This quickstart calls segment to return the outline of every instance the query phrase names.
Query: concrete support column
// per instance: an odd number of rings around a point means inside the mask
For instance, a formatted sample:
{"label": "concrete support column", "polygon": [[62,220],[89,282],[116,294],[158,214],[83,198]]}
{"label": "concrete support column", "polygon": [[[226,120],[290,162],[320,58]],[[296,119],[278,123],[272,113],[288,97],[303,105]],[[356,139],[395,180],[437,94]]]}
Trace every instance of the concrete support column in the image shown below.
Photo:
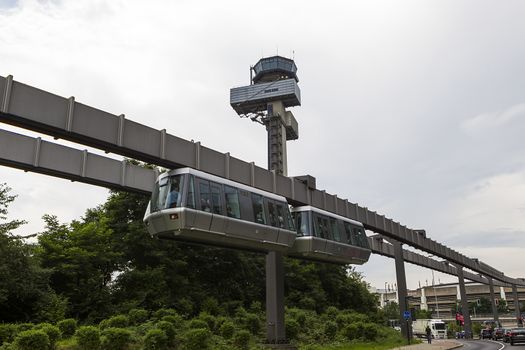
{"label": "concrete support column", "polygon": [[421,310],[428,310],[427,298],[426,297],[425,288],[423,287],[424,288],[420,288],[421,292],[421,301],[420,299]]}
{"label": "concrete support column", "polygon": [[491,305],[492,309],[493,317],[495,321],[499,321],[499,319],[497,307],[495,300],[495,297],[493,279],[489,277],[488,276],[490,295]]}
{"label": "concrete support column", "polygon": [[286,339],[285,333],[284,312],[284,274],[283,257],[282,253],[274,252],[269,252],[266,256],[266,307],[267,329],[267,340],[269,344],[277,344],[284,343]]}
{"label": "concrete support column", "polygon": [[517,320],[517,326],[520,326],[521,324],[520,320],[521,318],[521,313],[520,309],[519,302],[518,294],[516,285],[512,285],[512,290],[515,308],[516,322]]}
{"label": "concrete support column", "polygon": [[407,300],[408,297],[406,283],[406,278],[404,265],[403,250],[402,245],[400,242],[393,240],[388,240],[393,244],[394,250],[396,272],[397,288],[398,297],[400,314],[399,316],[401,328],[401,334],[406,337],[408,333],[411,338],[411,330],[407,322],[404,318],[404,313],[409,310]]}
{"label": "concrete support column", "polygon": [[466,291],[463,272],[463,266],[456,266],[460,292],[462,313],[464,318],[464,325],[465,335],[468,339],[472,339],[472,326],[469,309],[468,305],[468,301]]}

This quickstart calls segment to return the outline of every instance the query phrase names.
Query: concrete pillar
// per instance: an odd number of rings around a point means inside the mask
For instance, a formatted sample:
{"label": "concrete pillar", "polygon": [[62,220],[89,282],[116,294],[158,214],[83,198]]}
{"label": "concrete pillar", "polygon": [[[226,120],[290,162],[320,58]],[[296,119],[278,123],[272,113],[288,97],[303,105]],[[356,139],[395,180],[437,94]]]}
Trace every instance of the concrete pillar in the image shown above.
{"label": "concrete pillar", "polygon": [[505,290],[503,286],[500,286],[500,296],[501,300],[505,300],[506,302],[507,298],[506,300],[506,295]]}
{"label": "concrete pillar", "polygon": [[493,318],[495,321],[499,321],[498,311],[497,308],[495,300],[494,286],[492,278],[488,277],[490,294],[491,306],[492,308]]}
{"label": "concrete pillar", "polygon": [[266,307],[267,329],[267,340],[269,344],[275,344],[284,343],[286,339],[285,333],[284,310],[284,274],[283,257],[282,253],[274,252],[268,252],[266,258]]}
{"label": "concrete pillar", "polygon": [[473,334],[472,333],[472,326],[469,309],[468,305],[468,301],[466,291],[462,266],[456,266],[457,273],[461,299],[461,306],[464,319],[464,325],[465,335],[467,339],[472,339]]}
{"label": "concrete pillar", "polygon": [[515,312],[517,324],[517,326],[520,326],[521,324],[520,319],[521,321],[521,313],[520,309],[519,302],[518,294],[516,285],[512,285],[512,289],[514,302],[515,308]]}
{"label": "concrete pillar", "polygon": [[400,242],[393,240],[388,240],[393,244],[394,250],[396,272],[397,288],[397,293],[399,302],[401,333],[403,336],[407,336],[411,338],[411,330],[410,323],[404,319],[404,313],[409,310],[407,299],[408,297],[406,283],[406,278],[404,265],[403,250],[402,245]]}
{"label": "concrete pillar", "polygon": [[421,295],[420,306],[421,310],[428,310],[427,298],[426,297],[425,288],[423,287],[419,289],[421,290]]}

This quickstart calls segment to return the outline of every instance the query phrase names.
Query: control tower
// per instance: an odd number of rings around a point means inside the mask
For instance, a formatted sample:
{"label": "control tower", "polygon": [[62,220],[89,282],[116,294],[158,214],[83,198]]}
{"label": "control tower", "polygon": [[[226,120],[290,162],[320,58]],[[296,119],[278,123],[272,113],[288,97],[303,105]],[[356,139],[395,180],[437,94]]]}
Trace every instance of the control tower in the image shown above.
{"label": "control tower", "polygon": [[300,90],[298,86],[297,67],[294,60],[279,56],[275,56],[260,59],[250,70],[250,85],[230,89],[230,105],[239,115],[250,119],[266,126],[268,134],[268,170],[274,170],[279,174],[287,176],[286,141],[298,139],[298,124],[291,111],[287,111],[286,108],[301,105]]}

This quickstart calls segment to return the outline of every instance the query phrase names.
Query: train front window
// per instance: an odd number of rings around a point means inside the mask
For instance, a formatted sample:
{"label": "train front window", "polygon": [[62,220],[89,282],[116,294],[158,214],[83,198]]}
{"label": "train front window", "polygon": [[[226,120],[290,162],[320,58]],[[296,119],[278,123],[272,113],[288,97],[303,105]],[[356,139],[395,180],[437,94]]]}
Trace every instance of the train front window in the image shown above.
{"label": "train front window", "polygon": [[306,212],[295,212],[293,214],[295,218],[295,223],[297,228],[297,232],[298,236],[309,236],[311,235],[309,227],[308,213]]}
{"label": "train front window", "polygon": [[153,212],[169,208],[180,206],[181,201],[182,175],[175,175],[177,176],[165,177],[161,178],[157,184],[154,190],[152,195],[151,206],[151,211]]}
{"label": "train front window", "polygon": [[194,177],[193,175],[189,175],[189,180],[188,191],[187,202],[186,206],[189,208],[195,209],[196,208],[195,201],[195,196],[194,181]]}

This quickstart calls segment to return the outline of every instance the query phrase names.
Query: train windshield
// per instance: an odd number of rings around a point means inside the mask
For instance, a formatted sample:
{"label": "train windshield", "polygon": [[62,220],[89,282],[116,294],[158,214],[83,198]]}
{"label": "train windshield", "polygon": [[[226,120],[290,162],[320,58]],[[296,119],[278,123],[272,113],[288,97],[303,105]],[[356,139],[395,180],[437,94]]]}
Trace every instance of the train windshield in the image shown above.
{"label": "train windshield", "polygon": [[435,323],[434,324],[433,323],[434,329],[439,330],[445,330],[446,328],[445,323]]}
{"label": "train windshield", "polygon": [[304,212],[294,212],[293,214],[295,218],[295,223],[297,230],[297,231],[298,236],[310,236],[311,234],[308,216],[308,212],[302,211]]}
{"label": "train windshield", "polygon": [[153,212],[169,208],[179,207],[181,205],[182,195],[182,175],[174,175],[176,176],[165,177],[160,179],[155,188],[152,195],[151,204],[151,211]]}

